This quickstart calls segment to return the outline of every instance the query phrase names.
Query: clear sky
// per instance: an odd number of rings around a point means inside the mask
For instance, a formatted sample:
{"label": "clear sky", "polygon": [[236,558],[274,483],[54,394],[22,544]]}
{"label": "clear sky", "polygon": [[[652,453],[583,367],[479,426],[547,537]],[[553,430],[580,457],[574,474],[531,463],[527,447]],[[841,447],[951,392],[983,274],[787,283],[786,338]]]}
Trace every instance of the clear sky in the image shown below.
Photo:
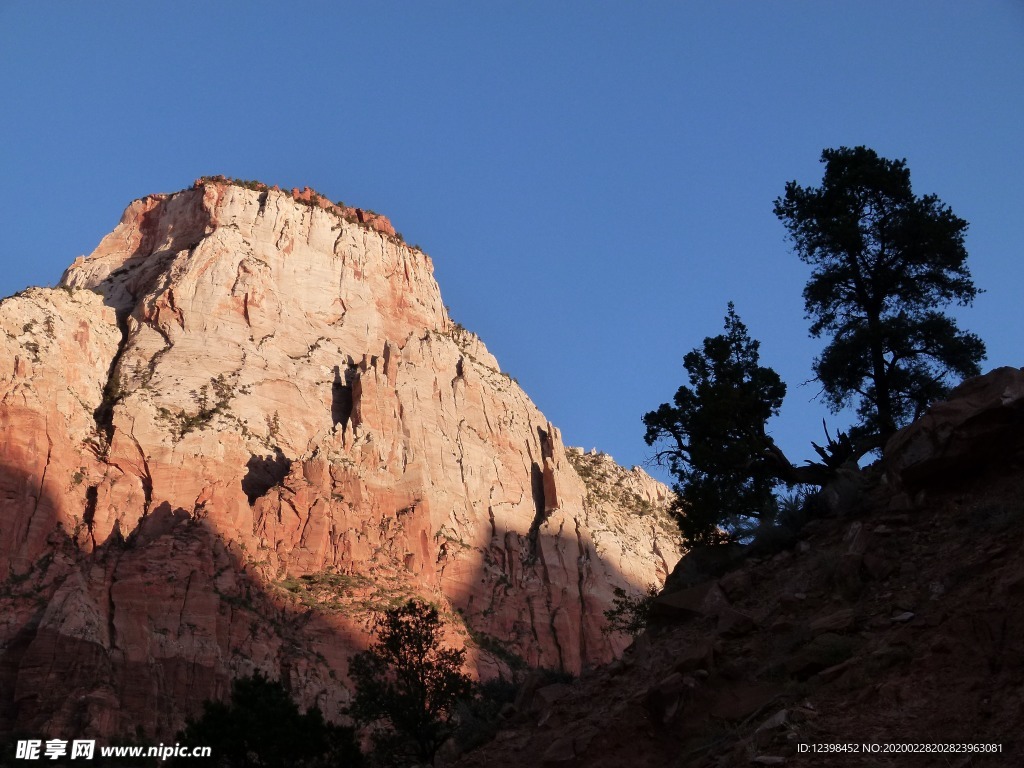
{"label": "clear sky", "polygon": [[641,415],[669,398],[684,379],[682,355],[719,330],[730,299],[791,391],[772,432],[793,459],[807,458],[827,411],[806,381],[821,342],[809,339],[800,296],[808,271],[791,252],[771,205],[789,179],[817,186],[822,148],[865,144],[889,158],[907,158],[917,194],[935,193],[969,223],[969,262],[983,294],[973,308],[957,312],[962,326],[981,335],[990,348],[986,367],[1024,364],[1024,150],[1024,4],[1020,0],[805,2],[384,2],[378,3],[184,2],[0,2],[0,261],[0,295],[55,282],[74,256],[90,252],[134,197],[186,188],[198,175],[217,174],[316,189],[333,199],[380,211],[433,257],[443,295],[455,319],[479,334],[571,444],[601,448],[628,465],[646,459]]}

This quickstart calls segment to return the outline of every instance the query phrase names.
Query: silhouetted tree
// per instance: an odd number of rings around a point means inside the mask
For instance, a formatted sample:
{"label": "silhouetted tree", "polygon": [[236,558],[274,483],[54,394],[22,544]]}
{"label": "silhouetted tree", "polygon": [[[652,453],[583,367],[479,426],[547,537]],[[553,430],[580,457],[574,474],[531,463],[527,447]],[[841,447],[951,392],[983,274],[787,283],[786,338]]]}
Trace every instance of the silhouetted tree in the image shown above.
{"label": "silhouetted tree", "polygon": [[202,716],[197,720],[189,719],[184,730],[177,735],[178,741],[191,747],[211,746],[211,759],[181,758],[174,763],[195,766],[205,765],[220,768],[317,768],[340,765],[355,767],[363,765],[362,756],[355,742],[353,729],[326,723],[319,709],[315,707],[302,714],[280,682],[272,681],[258,673],[253,676],[235,679],[229,703],[205,701]]}
{"label": "silhouetted tree", "polygon": [[778,413],[787,388],[775,371],[759,365],[759,341],[753,340],[730,302],[725,319],[725,333],[704,339],[702,347],[692,350],[683,359],[690,383],[679,388],[671,404],[666,403],[643,417],[647,445],[662,445],[655,457],[678,478],[674,488],[677,496],[673,509],[687,544],[715,544],[735,538],[744,531],[746,523],[772,516],[775,506],[773,491],[783,473],[774,457],[781,454],[766,431],[766,421]]}
{"label": "silhouetted tree", "polygon": [[418,760],[432,762],[437,751],[454,730],[451,720],[457,703],[473,694],[472,679],[461,671],[466,649],[442,648],[441,643],[441,622],[436,608],[418,600],[410,600],[405,605],[386,611],[376,622],[377,641],[367,650],[350,659],[350,676],[357,689],[350,713],[358,722],[369,724],[384,720],[390,723],[396,733],[410,742]]}
{"label": "silhouetted tree", "polygon": [[606,634],[621,633],[633,636],[638,635],[646,629],[649,623],[654,600],[660,593],[659,587],[650,584],[645,593],[633,596],[620,587],[613,587],[613,594],[612,607],[603,612],[608,623],[601,631]]}
{"label": "silhouetted tree", "polygon": [[977,375],[986,347],[976,335],[960,331],[953,319],[939,310],[947,304],[970,305],[978,293],[967,267],[964,235],[968,226],[934,195],[914,196],[905,160],[887,160],[864,146],[824,150],[821,159],[826,166],[822,186],[814,189],[789,182],[773,208],[786,227],[799,257],[814,269],[803,293],[811,336],[828,335],[830,341],[814,363],[814,371],[833,412],[853,402],[860,419],[857,435],[873,437],[872,447],[879,447],[895,430],[922,414],[925,408],[948,391],[950,379]]}

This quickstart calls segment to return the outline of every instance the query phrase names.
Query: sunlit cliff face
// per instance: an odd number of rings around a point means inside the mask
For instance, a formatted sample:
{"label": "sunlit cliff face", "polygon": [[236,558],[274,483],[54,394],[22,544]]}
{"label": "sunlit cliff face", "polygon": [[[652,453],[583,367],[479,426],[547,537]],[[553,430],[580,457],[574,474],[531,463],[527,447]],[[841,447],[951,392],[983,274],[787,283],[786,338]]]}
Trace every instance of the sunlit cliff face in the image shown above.
{"label": "sunlit cliff face", "polygon": [[286,679],[297,698],[331,713],[347,700],[346,658],[366,643],[373,612],[417,593],[443,606],[453,643],[469,643],[474,671],[488,676],[519,662],[574,671],[612,659],[626,639],[601,633],[615,587],[636,591],[661,582],[679,557],[673,526],[663,514],[669,491],[638,470],[626,472],[601,456],[585,483],[553,427],[474,335],[449,320],[427,255],[402,243],[382,217],[352,215],[310,195],[208,180],[184,192],[137,200],[91,256],[75,261],[55,290],[33,289],[0,304],[2,359],[15,361],[0,371],[0,427],[5,447],[0,516],[0,573],[9,578],[0,648],[18,648],[2,690],[8,727],[118,734],[140,723],[146,732],[169,734],[205,699],[224,695],[230,677],[258,670]]}

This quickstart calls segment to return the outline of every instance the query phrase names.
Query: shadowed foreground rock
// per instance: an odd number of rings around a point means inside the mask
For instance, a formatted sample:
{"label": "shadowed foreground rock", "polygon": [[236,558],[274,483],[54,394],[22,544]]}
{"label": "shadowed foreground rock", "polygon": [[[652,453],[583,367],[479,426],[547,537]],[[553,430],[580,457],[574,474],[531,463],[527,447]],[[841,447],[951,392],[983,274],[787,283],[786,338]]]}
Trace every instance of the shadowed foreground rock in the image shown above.
{"label": "shadowed foreground rock", "polygon": [[[1024,476],[1019,423],[1024,372],[1005,368],[967,382],[890,442],[885,460],[861,473],[862,492],[846,513],[810,520],[786,546],[728,549],[683,558],[652,605],[651,625],[617,661],[583,676],[555,699],[536,695],[533,706],[517,706],[492,743],[464,756],[456,765],[513,768],[524,765],[655,768],[722,768],[755,765],[828,766],[1020,766],[1024,754],[1024,551]],[[854,745],[856,749],[825,754],[809,751],[811,745]],[[922,745],[923,754],[886,751],[886,745]]]}

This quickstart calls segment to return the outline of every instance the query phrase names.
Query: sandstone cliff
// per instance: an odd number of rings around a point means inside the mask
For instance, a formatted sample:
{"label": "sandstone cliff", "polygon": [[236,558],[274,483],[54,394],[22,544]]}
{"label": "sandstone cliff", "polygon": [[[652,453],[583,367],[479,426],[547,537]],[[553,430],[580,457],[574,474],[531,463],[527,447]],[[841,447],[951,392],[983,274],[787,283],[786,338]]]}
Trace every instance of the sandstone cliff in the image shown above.
{"label": "sandstone cliff", "polygon": [[668,490],[638,470],[627,472],[602,459],[602,477],[580,477],[582,452],[567,453],[561,437],[475,336],[450,320],[425,253],[405,246],[386,218],[328,202],[317,194],[204,178],[188,191],[136,200],[91,256],[75,260],[56,290],[32,289],[0,303],[0,579],[0,732],[170,735],[204,699],[222,696],[231,677],[258,669],[283,680],[300,702],[334,712],[347,701],[346,658],[365,644],[372,612],[418,593],[440,602],[449,617],[453,641],[470,643],[474,666],[483,676],[520,662],[577,672],[615,657],[625,641],[600,632],[614,590],[662,583],[681,553],[663,511]]}

